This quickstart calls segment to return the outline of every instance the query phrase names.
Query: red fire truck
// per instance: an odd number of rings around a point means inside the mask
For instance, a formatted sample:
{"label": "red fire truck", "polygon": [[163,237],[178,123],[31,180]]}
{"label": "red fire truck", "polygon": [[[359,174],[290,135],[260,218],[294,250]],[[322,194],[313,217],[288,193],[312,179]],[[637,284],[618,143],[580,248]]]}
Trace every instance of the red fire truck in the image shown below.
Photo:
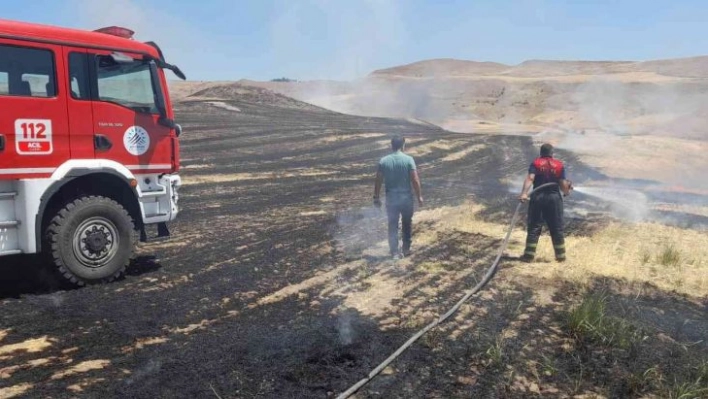
{"label": "red fire truck", "polygon": [[89,31],[4,20],[0,20],[0,264],[5,255],[39,254],[67,280],[76,285],[109,282],[121,276],[134,255],[138,241],[148,241],[147,225],[157,229],[156,239],[170,237],[166,225],[178,215],[179,161],[179,138],[182,129],[174,120],[165,71],[169,70],[182,79],[186,79],[179,68],[166,62],[157,43],[133,40],[133,30],[115,26]]}

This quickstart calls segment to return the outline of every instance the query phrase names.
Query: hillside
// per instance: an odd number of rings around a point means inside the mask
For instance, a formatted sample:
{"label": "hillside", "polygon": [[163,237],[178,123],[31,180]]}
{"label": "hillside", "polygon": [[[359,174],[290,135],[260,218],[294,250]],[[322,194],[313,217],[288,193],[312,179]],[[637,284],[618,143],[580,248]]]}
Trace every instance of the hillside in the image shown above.
{"label": "hillside", "polygon": [[[219,101],[232,101],[236,98],[240,102],[270,107],[283,108],[292,108],[313,111],[325,111],[324,109],[277,93],[270,90],[258,87],[245,85],[238,83],[218,83],[214,84],[205,84],[197,87],[195,91],[180,93],[175,97],[178,101],[197,100],[209,100],[212,105],[216,104],[229,109],[228,105]],[[232,110],[238,109],[231,106]]]}
{"label": "hillside", "polygon": [[316,81],[296,82],[268,82],[240,81],[245,85],[266,88],[303,101],[340,112],[359,115],[419,118],[449,129],[462,132],[549,131],[582,131],[594,130],[620,134],[657,136],[699,140],[707,138],[702,128],[708,121],[703,105],[708,99],[708,57],[640,62],[552,61],[532,60],[513,66],[490,62],[480,62],[446,59],[421,61],[407,65],[374,71],[364,79],[351,82]]}
{"label": "hillside", "polygon": [[[704,155],[708,150],[708,112],[704,106],[708,101],[708,56],[682,59],[639,62],[528,61],[512,67],[497,63],[443,59],[423,61],[407,65],[375,71],[364,79],[350,82],[320,81],[290,82],[260,82],[244,80],[237,82],[242,86],[264,88],[323,108],[354,115],[403,118],[437,125],[451,131],[467,133],[524,135],[534,137],[534,142],[546,141],[575,152],[584,162],[615,178],[649,180],[661,184],[708,192],[708,182],[702,177],[708,163]],[[198,83],[175,83],[176,91],[183,97],[208,87],[217,87],[234,83]]]}
{"label": "hillside", "polygon": [[406,65],[379,70],[372,72],[371,76],[441,77],[467,77],[490,76],[525,77],[539,77],[544,78],[579,75],[610,75],[635,73],[654,74],[660,76],[682,78],[708,78],[708,56],[674,59],[638,62],[630,61],[581,61],[529,60],[514,66],[490,62],[482,62],[448,59],[438,59],[421,61]]}

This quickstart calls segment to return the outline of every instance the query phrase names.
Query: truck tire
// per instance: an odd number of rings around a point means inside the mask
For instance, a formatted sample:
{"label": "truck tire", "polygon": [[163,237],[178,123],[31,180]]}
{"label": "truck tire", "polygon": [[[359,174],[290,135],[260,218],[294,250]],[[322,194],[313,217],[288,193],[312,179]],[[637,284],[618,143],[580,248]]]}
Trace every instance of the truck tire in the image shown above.
{"label": "truck tire", "polygon": [[123,275],[134,254],[136,239],[136,234],[133,221],[125,208],[112,199],[100,196],[87,196],[72,201],[59,210],[50,222],[46,230],[47,250],[52,262],[63,278],[78,286],[111,282]]}

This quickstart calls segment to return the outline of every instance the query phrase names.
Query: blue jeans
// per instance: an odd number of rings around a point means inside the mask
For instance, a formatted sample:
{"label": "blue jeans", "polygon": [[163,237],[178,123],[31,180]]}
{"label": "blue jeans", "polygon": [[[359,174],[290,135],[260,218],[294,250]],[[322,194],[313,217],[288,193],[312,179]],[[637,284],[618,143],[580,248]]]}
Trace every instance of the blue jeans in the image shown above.
{"label": "blue jeans", "polygon": [[402,234],[403,252],[408,252],[410,248],[412,239],[412,218],[414,211],[414,202],[412,196],[400,195],[393,195],[386,198],[386,207],[388,219],[388,237],[390,253],[394,255],[399,252],[398,239],[398,234],[399,218],[402,222]]}

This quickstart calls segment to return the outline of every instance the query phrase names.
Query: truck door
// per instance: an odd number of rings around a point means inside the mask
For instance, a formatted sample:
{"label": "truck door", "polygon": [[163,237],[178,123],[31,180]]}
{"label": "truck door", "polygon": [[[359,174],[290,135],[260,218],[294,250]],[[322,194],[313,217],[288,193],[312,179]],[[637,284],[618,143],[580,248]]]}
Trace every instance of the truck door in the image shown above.
{"label": "truck door", "polygon": [[126,166],[135,174],[144,173],[171,172],[173,159],[172,150],[172,129],[160,124],[160,106],[158,99],[163,89],[160,83],[157,67],[146,61],[138,54],[117,53],[90,50],[90,58],[94,98],[92,103],[94,130],[94,134],[101,139],[97,140],[96,157],[113,160]]}
{"label": "truck door", "polygon": [[65,89],[64,79],[57,78],[65,75],[65,67],[60,46],[4,39],[0,41],[0,176],[4,178],[19,178],[46,177],[70,157]]}
{"label": "truck door", "polygon": [[96,143],[94,135],[93,112],[91,100],[90,72],[88,55],[85,49],[69,47],[64,47],[64,56],[67,62],[68,73],[66,77],[67,87],[67,97],[70,137],[71,155],[73,159],[94,159]]}

